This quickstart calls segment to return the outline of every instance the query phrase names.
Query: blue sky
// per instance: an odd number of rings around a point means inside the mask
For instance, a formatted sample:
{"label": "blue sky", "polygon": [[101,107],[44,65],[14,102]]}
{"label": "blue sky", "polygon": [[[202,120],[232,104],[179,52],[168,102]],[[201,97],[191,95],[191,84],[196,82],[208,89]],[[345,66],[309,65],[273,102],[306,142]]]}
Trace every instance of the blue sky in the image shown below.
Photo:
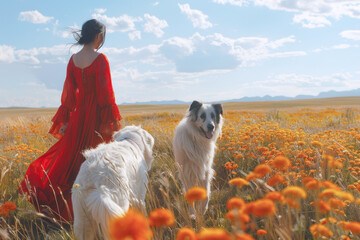
{"label": "blue sky", "polygon": [[80,49],[72,46],[74,40],[69,29],[80,28],[87,19],[96,18],[107,26],[106,41],[101,51],[109,58],[115,94],[117,103],[176,99],[186,101],[198,100],[206,102],[255,96],[272,95],[295,96],[301,94],[315,95],[320,92],[332,90],[340,91],[360,88],[360,2],[355,0],[315,0],[186,0],[172,1],[167,0],[141,1],[47,1],[5,0],[0,20],[3,24],[0,39],[0,107],[18,106],[37,107],[59,107],[67,62],[73,53]]}

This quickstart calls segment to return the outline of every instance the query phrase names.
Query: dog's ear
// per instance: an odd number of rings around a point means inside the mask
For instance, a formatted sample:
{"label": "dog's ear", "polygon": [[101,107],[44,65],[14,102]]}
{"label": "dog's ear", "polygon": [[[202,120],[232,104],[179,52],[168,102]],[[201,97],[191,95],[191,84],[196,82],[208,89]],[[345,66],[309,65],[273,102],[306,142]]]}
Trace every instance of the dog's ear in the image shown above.
{"label": "dog's ear", "polygon": [[150,134],[146,131],[142,129],[141,133],[142,137],[142,139],[144,146],[144,154],[145,160],[147,164],[148,168],[148,170],[150,170],[152,163],[154,159],[152,153],[153,155],[153,151],[152,151],[154,144],[154,139],[151,134]]}
{"label": "dog's ear", "polygon": [[189,114],[192,118],[193,121],[196,121],[197,119],[198,112],[202,105],[203,105],[202,103],[195,100],[194,100],[190,106],[189,110]]}
{"label": "dog's ear", "polygon": [[215,109],[216,115],[216,122],[219,123],[220,119],[220,115],[223,115],[223,109],[221,104],[212,104],[213,108]]}

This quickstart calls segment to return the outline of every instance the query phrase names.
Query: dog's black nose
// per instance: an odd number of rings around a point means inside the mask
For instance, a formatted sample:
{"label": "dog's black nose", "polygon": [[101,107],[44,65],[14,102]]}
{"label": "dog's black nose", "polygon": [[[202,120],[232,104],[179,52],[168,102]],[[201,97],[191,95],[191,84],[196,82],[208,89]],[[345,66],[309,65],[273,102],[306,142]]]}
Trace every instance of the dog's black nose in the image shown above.
{"label": "dog's black nose", "polygon": [[208,124],[208,126],[207,127],[209,131],[213,131],[215,127],[213,124]]}

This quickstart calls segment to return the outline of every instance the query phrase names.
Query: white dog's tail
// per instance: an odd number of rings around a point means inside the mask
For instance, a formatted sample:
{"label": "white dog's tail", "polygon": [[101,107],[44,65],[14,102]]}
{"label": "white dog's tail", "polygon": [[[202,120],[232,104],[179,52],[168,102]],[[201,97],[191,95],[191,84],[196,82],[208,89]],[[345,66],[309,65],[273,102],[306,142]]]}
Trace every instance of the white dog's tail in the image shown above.
{"label": "white dog's tail", "polygon": [[92,218],[96,220],[100,226],[104,237],[107,239],[109,238],[109,221],[115,217],[124,215],[129,207],[129,203],[125,203],[123,207],[114,202],[110,195],[94,189],[94,190],[90,192],[87,198],[87,205],[88,209],[91,209]]}

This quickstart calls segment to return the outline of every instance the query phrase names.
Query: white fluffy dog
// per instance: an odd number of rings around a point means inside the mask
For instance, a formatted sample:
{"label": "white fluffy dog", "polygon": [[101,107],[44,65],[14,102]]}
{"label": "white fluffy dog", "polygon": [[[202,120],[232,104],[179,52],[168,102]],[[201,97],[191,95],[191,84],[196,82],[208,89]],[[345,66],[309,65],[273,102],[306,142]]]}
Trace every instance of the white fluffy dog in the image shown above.
{"label": "white fluffy dog", "polygon": [[101,234],[104,239],[108,239],[108,226],[109,220],[113,217],[122,215],[128,210],[129,206],[135,204],[144,206],[144,202],[148,183],[147,173],[151,166],[153,160],[152,151],[154,144],[154,139],[148,132],[137,126],[127,126],[113,135],[114,141],[109,143],[104,143],[99,145],[94,149],[88,150],[84,152],[85,160],[81,167],[77,177],[73,186],[72,195],[72,199],[74,215],[74,231],[75,235],[78,240],[90,240],[95,239],[96,234]]}
{"label": "white fluffy dog", "polygon": [[[201,214],[206,212],[211,191],[210,184],[213,177],[213,171],[212,167],[216,146],[216,141],[221,132],[223,121],[222,115],[223,111],[221,104],[203,104],[197,101],[193,101],[185,116],[176,128],[173,140],[173,144],[175,159],[180,168],[179,177],[183,185],[185,192],[196,185],[207,189],[208,199],[196,207]],[[193,210],[191,207],[191,212],[193,215]]]}

